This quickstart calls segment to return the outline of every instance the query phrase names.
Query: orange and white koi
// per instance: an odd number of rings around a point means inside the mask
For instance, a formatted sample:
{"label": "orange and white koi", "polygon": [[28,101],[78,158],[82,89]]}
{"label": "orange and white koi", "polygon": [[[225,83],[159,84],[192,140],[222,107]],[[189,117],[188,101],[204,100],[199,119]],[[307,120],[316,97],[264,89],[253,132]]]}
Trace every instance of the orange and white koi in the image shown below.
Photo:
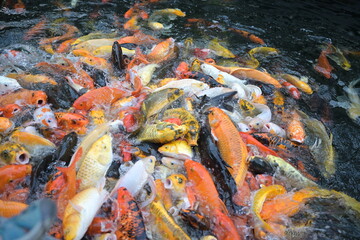
{"label": "orange and white koi", "polygon": [[34,112],[34,119],[35,123],[38,123],[42,125],[43,126],[51,128],[57,128],[57,122],[54,114],[49,105],[45,105],[41,107],[36,109]]}
{"label": "orange and white koi", "polygon": [[291,114],[291,119],[287,124],[287,128],[286,130],[288,138],[292,141],[294,141],[298,143],[303,143],[305,139],[305,131],[303,123],[300,121],[301,119],[300,115],[295,111],[292,111]]}
{"label": "orange and white koi", "polygon": [[291,96],[295,99],[300,99],[301,94],[300,92],[295,86],[288,82],[280,78],[278,80],[281,84],[281,85],[287,89],[290,95]]}

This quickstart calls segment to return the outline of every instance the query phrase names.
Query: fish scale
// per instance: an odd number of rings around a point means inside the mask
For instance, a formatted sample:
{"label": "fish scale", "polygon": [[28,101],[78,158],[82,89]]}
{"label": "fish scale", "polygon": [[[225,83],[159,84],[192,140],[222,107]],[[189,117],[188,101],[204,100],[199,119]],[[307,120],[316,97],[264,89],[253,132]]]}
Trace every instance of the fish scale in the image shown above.
{"label": "fish scale", "polygon": [[98,186],[99,182],[105,176],[106,172],[110,166],[113,158],[112,147],[112,137],[108,134],[107,134],[97,140],[91,147],[85,157],[81,165],[77,174],[77,179],[81,180],[79,189],[83,190],[90,187],[94,187]]}

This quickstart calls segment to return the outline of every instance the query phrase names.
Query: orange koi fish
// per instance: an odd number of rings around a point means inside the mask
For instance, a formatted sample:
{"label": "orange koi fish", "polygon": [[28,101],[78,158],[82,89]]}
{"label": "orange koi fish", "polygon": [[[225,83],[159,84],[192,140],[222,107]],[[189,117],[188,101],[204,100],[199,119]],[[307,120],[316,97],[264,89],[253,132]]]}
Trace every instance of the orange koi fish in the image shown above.
{"label": "orange koi fish", "polygon": [[232,175],[238,187],[243,185],[243,183],[247,170],[247,166],[246,161],[248,154],[246,145],[239,134],[237,129],[227,114],[223,112],[220,108],[213,107],[209,109],[208,120],[211,128],[211,132],[217,143],[218,148],[222,157],[226,163],[230,166],[229,171]]}
{"label": "orange koi fish", "polygon": [[296,192],[292,192],[278,196],[270,200],[265,201],[262,207],[260,215],[263,220],[270,221],[275,221],[280,219],[285,216],[290,217],[296,214],[304,205],[309,198],[312,198],[320,195],[316,188],[305,188]]}
{"label": "orange koi fish", "polygon": [[300,115],[297,112],[293,111],[292,111],[290,115],[290,120],[287,125],[287,129],[286,130],[288,138],[292,141],[299,143],[303,143],[305,139],[305,131],[303,123],[300,121],[301,119]]}
{"label": "orange koi fish", "polygon": [[47,96],[45,92],[41,91],[36,91],[24,89],[20,89],[20,90],[0,96],[0,106],[4,106],[10,104],[16,104],[20,106],[35,106],[40,107],[46,104],[47,102]]}
{"label": "orange koi fish", "polygon": [[43,17],[41,21],[27,31],[24,36],[24,40],[28,41],[28,40],[32,39],[35,35],[37,35],[41,33],[45,30],[47,19]]}
{"label": "orange koi fish", "polygon": [[62,27],[66,32],[66,33],[60,36],[49,38],[45,38],[40,40],[39,44],[42,45],[44,45],[54,43],[60,41],[67,40],[72,38],[76,35],[74,34],[79,31],[75,26],[68,24],[63,24]]}
{"label": "orange koi fish", "polygon": [[116,41],[120,44],[129,43],[133,43],[139,45],[153,44],[159,42],[160,40],[153,37],[153,36],[145,34],[140,31],[137,32],[133,34],[135,35],[121,38],[118,40]]}
{"label": "orange koi fish", "polygon": [[168,59],[174,55],[174,47],[175,41],[173,38],[169,38],[162,42],[161,42],[155,46],[153,50],[147,55],[146,54],[146,59],[151,62],[155,62],[156,63],[164,61]]}
{"label": "orange koi fish", "polygon": [[21,111],[21,107],[19,105],[15,104],[7,104],[9,105],[5,105],[5,106],[0,108],[0,117],[12,118],[14,116]]}
{"label": "orange koi fish", "polygon": [[260,38],[253,34],[243,30],[232,28],[230,28],[228,29],[236,33],[237,33],[255,43],[257,43],[263,45],[266,43]]}
{"label": "orange koi fish", "polygon": [[140,210],[138,207],[136,202],[127,189],[122,187],[117,190],[117,202],[113,206],[113,212],[115,215],[115,219],[118,219],[118,225],[117,229],[115,233],[118,239],[146,239],[145,225],[144,224],[142,215]]}
{"label": "orange koi fish", "polygon": [[190,185],[189,186],[194,193],[197,201],[199,202],[199,212],[210,219],[213,223],[212,232],[216,235],[218,239],[240,239],[240,237],[233,222],[227,215],[227,210],[224,204],[220,199],[217,191],[213,181],[209,173],[204,166],[197,162],[187,159],[184,164],[187,174]]}
{"label": "orange koi fish", "polygon": [[135,31],[140,29],[141,28],[137,25],[138,21],[137,22],[138,16],[136,15],[134,16],[133,16],[124,24],[123,28],[130,31]]}
{"label": "orange koi fish", "polygon": [[241,137],[244,141],[246,144],[250,144],[256,146],[261,152],[261,153],[265,155],[263,156],[270,155],[278,156],[278,154],[274,151],[270,149],[264,145],[248,133],[246,132],[239,132],[239,133]]}
{"label": "orange koi fish", "polygon": [[55,115],[56,118],[59,126],[62,130],[69,130],[67,131],[75,130],[80,134],[85,134],[87,129],[86,128],[87,124],[88,126],[89,121],[87,118],[80,114],[74,113],[60,112],[56,112]]}
{"label": "orange koi fish", "polygon": [[332,78],[331,77],[331,71],[334,69],[330,64],[327,58],[327,54],[329,54],[329,52],[326,48],[325,50],[322,50],[319,57],[317,61],[317,63],[314,67],[314,69],[328,79]]}
{"label": "orange koi fish", "polygon": [[18,179],[21,179],[30,174],[32,170],[32,166],[30,165],[7,165],[0,168],[0,193],[2,193],[5,189],[7,184],[14,181]]}
{"label": "orange koi fish", "polygon": [[19,214],[28,207],[28,205],[23,203],[12,201],[6,201],[0,200],[0,217],[10,218]]}
{"label": "orange koi fish", "polygon": [[73,107],[78,110],[83,110],[88,111],[92,108],[97,106],[101,107],[105,107],[108,106],[108,107],[117,100],[125,96],[126,92],[116,88],[106,87],[103,87],[89,91],[81,96],[74,102]]}
{"label": "orange koi fish", "polygon": [[76,38],[72,38],[72,39],[67,40],[63,42],[57,47],[56,52],[57,53],[64,53],[69,51],[71,47],[71,44],[76,41]]}
{"label": "orange koi fish", "polygon": [[66,75],[70,75],[71,81],[75,84],[88,89],[94,89],[94,80],[80,67],[80,63],[77,63],[76,66],[68,59],[63,57],[63,63],[59,64],[50,64],[46,62],[41,62],[36,65],[36,67],[45,72],[50,73],[57,75],[63,76]]}

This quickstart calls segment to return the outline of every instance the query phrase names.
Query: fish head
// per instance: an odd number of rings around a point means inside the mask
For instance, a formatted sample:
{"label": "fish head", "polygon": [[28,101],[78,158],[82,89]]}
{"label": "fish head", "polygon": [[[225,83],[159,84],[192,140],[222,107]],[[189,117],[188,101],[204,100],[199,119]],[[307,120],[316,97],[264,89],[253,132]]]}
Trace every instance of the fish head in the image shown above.
{"label": "fish head", "polygon": [[1,160],[7,164],[16,164],[14,163],[22,164],[26,164],[28,163],[30,158],[30,154],[26,151],[24,147],[23,147],[19,144],[10,142],[6,142],[6,143],[0,146],[0,160]]}
{"label": "fish head", "polygon": [[47,96],[45,92],[41,91],[36,91],[32,93],[31,98],[31,105],[35,105],[39,107],[40,107],[46,104],[47,102]]}
{"label": "fish head", "polygon": [[185,190],[187,179],[183,174],[174,174],[166,178],[166,180],[164,186],[167,189],[172,189],[177,192],[182,192]]}
{"label": "fish head", "polygon": [[141,159],[142,163],[143,162],[145,169],[147,173],[152,174],[154,171],[156,159],[154,156],[151,156]]}
{"label": "fish head", "polygon": [[15,104],[9,104],[5,106],[3,110],[3,115],[8,118],[10,118],[16,115],[16,114],[20,112],[21,108],[19,105]]}
{"label": "fish head", "polygon": [[74,212],[74,213],[70,215],[65,217],[63,220],[63,229],[64,239],[67,240],[78,239],[78,235],[82,228],[84,227],[82,222],[81,215],[79,212]]}
{"label": "fish head", "polygon": [[261,119],[256,117],[251,120],[250,121],[248,125],[251,129],[259,130],[260,129],[264,126],[264,121]]}
{"label": "fish head", "polygon": [[184,162],[180,160],[169,157],[163,157],[161,160],[162,164],[171,169],[177,169],[183,166]]}

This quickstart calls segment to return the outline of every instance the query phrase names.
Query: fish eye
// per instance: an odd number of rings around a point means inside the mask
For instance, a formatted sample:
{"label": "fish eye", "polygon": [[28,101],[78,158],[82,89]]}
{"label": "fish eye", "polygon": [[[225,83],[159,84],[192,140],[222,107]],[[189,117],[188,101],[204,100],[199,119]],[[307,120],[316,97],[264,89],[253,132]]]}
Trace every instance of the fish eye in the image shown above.
{"label": "fish eye", "polygon": [[73,119],[73,120],[70,121],[74,124],[77,124],[77,121]]}
{"label": "fish eye", "polygon": [[20,109],[17,108],[13,109],[13,113],[14,113],[16,112]]}
{"label": "fish eye", "polygon": [[154,160],[150,159],[150,163],[154,162],[152,161]]}
{"label": "fish eye", "polygon": [[183,179],[179,177],[178,178],[178,183],[181,184],[183,183]]}
{"label": "fish eye", "polygon": [[6,87],[8,87],[8,84],[3,85]]}

